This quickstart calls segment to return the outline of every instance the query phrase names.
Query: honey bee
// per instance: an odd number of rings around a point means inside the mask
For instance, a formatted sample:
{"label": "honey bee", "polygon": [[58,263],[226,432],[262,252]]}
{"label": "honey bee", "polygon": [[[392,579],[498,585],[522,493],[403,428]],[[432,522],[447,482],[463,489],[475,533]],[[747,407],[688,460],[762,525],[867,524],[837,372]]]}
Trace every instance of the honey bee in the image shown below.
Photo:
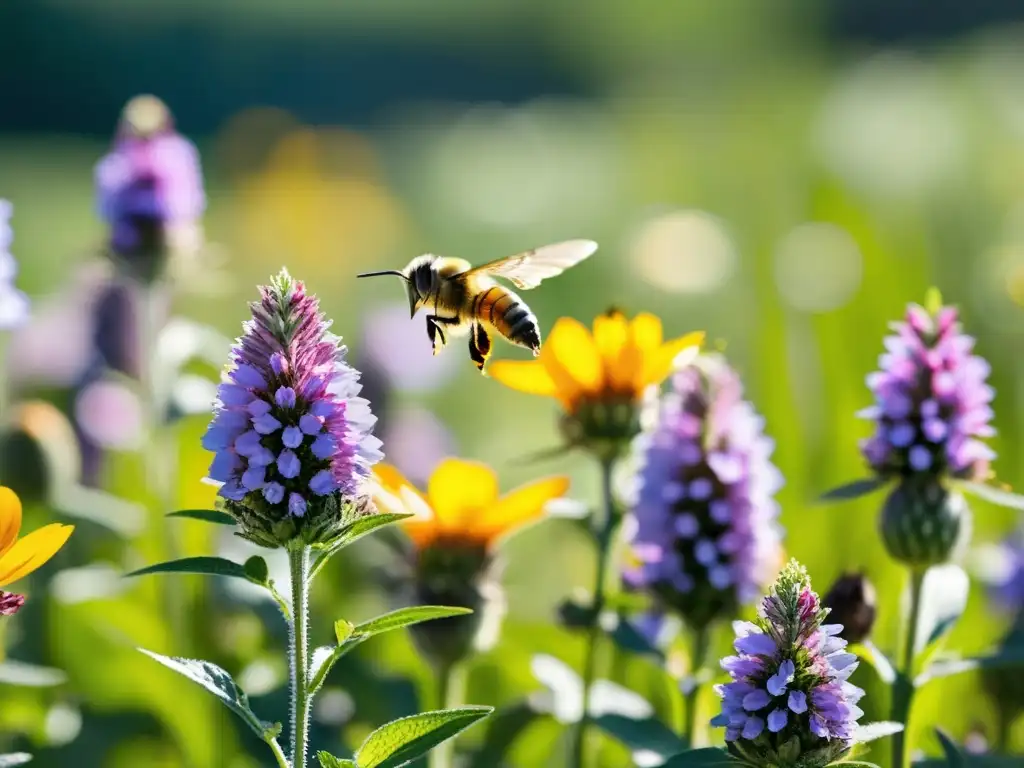
{"label": "honey bee", "polygon": [[402,270],[391,270],[359,274],[359,278],[393,274],[404,279],[412,318],[421,307],[433,308],[433,314],[426,314],[426,328],[435,356],[443,349],[449,336],[469,335],[469,356],[482,373],[491,350],[491,329],[511,343],[529,349],[537,356],[541,346],[541,336],[537,318],[524,301],[512,290],[498,283],[495,278],[507,279],[521,290],[534,289],[545,279],[553,277],[584,260],[596,251],[598,243],[588,240],[571,240],[530,250],[475,267],[466,260],[429,254],[416,257]]}

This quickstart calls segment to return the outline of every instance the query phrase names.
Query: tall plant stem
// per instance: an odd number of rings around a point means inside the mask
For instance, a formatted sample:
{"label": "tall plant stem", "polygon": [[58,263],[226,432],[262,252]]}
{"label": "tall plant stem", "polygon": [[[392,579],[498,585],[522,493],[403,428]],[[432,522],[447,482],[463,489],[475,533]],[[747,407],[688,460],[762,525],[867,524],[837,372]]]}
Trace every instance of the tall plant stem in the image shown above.
{"label": "tall plant stem", "polygon": [[691,748],[703,746],[706,728],[698,719],[701,689],[700,676],[706,663],[706,659],[710,643],[710,629],[707,625],[693,628],[691,643],[691,686],[685,694],[685,712],[686,722],[684,735]]}
{"label": "tall plant stem", "polygon": [[[467,669],[463,663],[453,663],[451,664],[439,664],[436,668],[437,709],[446,709],[460,706],[464,703],[465,691],[467,679]],[[453,768],[455,759],[455,739],[448,739],[430,752],[428,760],[429,768]]]}
{"label": "tall plant stem", "polygon": [[912,569],[910,577],[910,596],[909,613],[904,620],[904,633],[897,677],[892,689],[892,699],[891,720],[903,724],[904,728],[901,732],[894,734],[892,741],[892,761],[891,768],[910,768],[910,748],[909,741],[910,717],[913,700],[916,690],[914,682],[915,672],[915,643],[920,615],[922,590],[925,573],[925,569]]}
{"label": "tall plant stem", "polygon": [[602,516],[595,521],[598,547],[598,559],[591,618],[588,628],[582,680],[582,704],[580,720],[573,731],[569,764],[570,768],[583,768],[585,764],[586,737],[590,719],[588,706],[590,689],[596,675],[598,642],[600,635],[599,618],[605,603],[605,588],[611,552],[611,546],[616,522],[612,490],[612,479],[615,458],[604,458],[601,464],[602,492]]}
{"label": "tall plant stem", "polygon": [[291,752],[292,768],[305,768],[307,755],[310,705],[311,704],[309,691],[308,610],[309,572],[310,568],[309,549],[305,544],[289,550],[292,597],[292,620],[289,626],[290,681],[292,728]]}

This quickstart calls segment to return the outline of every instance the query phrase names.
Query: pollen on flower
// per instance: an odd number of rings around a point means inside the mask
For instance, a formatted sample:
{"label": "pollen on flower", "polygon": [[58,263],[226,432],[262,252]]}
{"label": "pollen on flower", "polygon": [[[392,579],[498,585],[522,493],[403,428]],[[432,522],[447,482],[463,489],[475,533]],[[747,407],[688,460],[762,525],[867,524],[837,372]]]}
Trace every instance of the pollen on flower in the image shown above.
{"label": "pollen on flower", "polygon": [[843,626],[823,623],[829,611],[822,607],[804,568],[792,560],[784,569],[761,605],[756,622],[736,622],[735,655],[722,658],[721,665],[733,681],[715,687],[722,700],[722,711],[711,723],[724,729],[729,750],[754,765],[799,765],[813,768],[834,762],[849,751],[862,710],[856,705],[864,692],[847,681],[857,666],[856,656],[846,652],[846,642],[838,636]]}
{"label": "pollen on flower", "polygon": [[243,509],[259,513],[271,523],[282,518],[303,519],[312,505],[319,509],[328,504],[363,495],[362,486],[375,462],[381,458],[380,441],[371,434],[375,421],[367,401],[359,397],[359,373],[345,363],[346,348],[328,330],[329,324],[319,311],[317,298],[307,293],[303,284],[283,272],[261,291],[261,302],[251,304],[252,319],[246,322],[231,355],[231,364],[218,390],[216,414],[203,439],[203,446],[216,454],[208,472],[211,479],[221,483],[219,495]]}

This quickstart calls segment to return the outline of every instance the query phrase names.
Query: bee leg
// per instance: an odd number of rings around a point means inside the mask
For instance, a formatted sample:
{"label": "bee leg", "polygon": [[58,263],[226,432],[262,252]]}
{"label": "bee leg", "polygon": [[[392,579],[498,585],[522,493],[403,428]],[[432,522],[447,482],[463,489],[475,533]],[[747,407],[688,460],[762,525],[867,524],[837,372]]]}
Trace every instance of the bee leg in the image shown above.
{"label": "bee leg", "polygon": [[485,328],[481,325],[477,323],[472,326],[470,330],[469,345],[470,356],[476,366],[482,373],[491,350],[491,340]]}
{"label": "bee leg", "polygon": [[[446,343],[446,337],[439,323],[437,322],[438,318],[432,315],[426,315],[426,322],[428,337],[431,342],[433,354],[436,355],[443,349]],[[438,344],[438,337],[440,341]]]}

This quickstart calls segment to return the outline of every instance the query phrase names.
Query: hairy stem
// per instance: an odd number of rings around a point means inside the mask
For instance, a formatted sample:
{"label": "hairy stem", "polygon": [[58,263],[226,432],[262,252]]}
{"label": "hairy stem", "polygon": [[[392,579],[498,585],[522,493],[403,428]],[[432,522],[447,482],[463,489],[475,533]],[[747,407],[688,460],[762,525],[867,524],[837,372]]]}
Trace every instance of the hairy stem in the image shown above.
{"label": "hairy stem", "polygon": [[274,755],[278,768],[290,768],[288,760],[280,745],[275,738],[268,738],[266,742]]}
{"label": "hairy stem", "polygon": [[903,724],[905,729],[892,737],[892,768],[910,768],[910,745],[908,737],[912,704],[916,688],[914,683],[915,671],[915,643],[920,615],[923,582],[925,573],[925,569],[913,569],[910,578],[910,598],[909,613],[904,619],[904,632],[902,652],[899,661],[898,674],[892,688],[892,699],[891,720]]}
{"label": "hairy stem", "polygon": [[691,675],[692,679],[689,683],[690,687],[685,694],[685,709],[686,723],[684,731],[684,735],[691,748],[704,746],[707,725],[698,718],[700,701],[701,685],[699,675],[703,672],[710,643],[710,628],[705,625],[693,628],[691,640]]}
{"label": "hairy stem", "polygon": [[292,595],[292,620],[290,624],[290,643],[289,647],[291,676],[292,756],[291,768],[306,768],[310,707],[308,634],[309,548],[303,544],[289,550],[289,555]]}
{"label": "hairy stem", "polygon": [[[437,665],[436,669],[437,685],[437,709],[447,709],[461,706],[464,702],[465,691],[467,676],[464,664],[456,663],[447,665],[441,664]],[[455,739],[450,739],[435,748],[429,753],[428,762],[429,768],[453,768],[455,764]]]}
{"label": "hairy stem", "polygon": [[599,617],[604,608],[605,598],[605,587],[610,560],[615,521],[612,482],[615,459],[604,459],[601,465],[602,493],[602,515],[596,522],[597,528],[598,560],[590,624],[587,629],[586,649],[582,679],[582,702],[581,717],[574,730],[570,750],[569,768],[583,768],[585,764],[586,738],[590,718],[588,709],[589,693],[596,675],[598,643],[600,635]]}

